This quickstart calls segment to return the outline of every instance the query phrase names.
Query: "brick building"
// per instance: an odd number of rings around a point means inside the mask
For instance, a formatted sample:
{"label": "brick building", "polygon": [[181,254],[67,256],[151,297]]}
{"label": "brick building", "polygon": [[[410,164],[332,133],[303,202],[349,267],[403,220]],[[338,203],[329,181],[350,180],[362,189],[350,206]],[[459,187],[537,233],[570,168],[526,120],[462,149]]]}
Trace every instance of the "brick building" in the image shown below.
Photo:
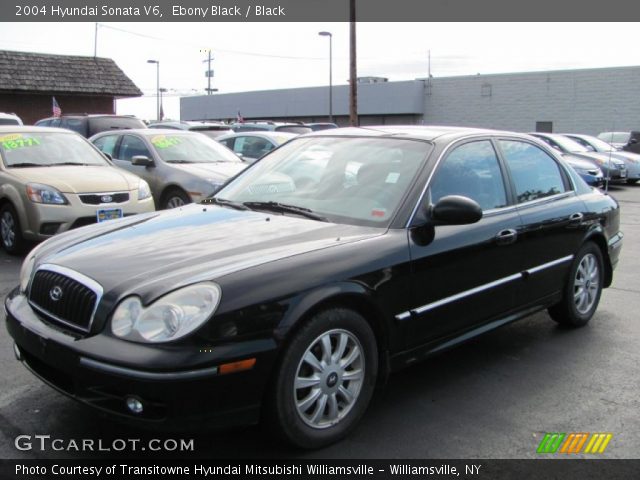
{"label": "brick building", "polygon": [[32,124],[38,120],[52,115],[52,97],[55,97],[63,113],[115,113],[115,99],[120,98],[135,97],[143,95],[140,90],[111,59],[94,57],[57,55],[0,50],[0,111],[18,114],[25,124]]}

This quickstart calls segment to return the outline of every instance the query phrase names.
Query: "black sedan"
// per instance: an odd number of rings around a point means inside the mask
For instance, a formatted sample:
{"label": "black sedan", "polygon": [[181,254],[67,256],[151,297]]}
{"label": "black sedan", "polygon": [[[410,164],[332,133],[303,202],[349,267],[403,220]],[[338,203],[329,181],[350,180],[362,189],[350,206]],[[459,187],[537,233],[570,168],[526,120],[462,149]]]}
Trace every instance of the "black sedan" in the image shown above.
{"label": "black sedan", "polygon": [[[211,425],[265,422],[275,434],[301,447],[317,448],[347,436],[364,413],[376,386],[391,372],[545,308],[556,322],[569,327],[582,327],[594,316],[603,288],[610,286],[622,243],[617,202],[589,186],[550,149],[524,134],[445,127],[377,127],[333,130],[297,137],[252,165],[204,203],[117,220],[54,237],[33,250],[24,261],[19,285],[5,300],[7,327],[15,342],[16,357],[39,378],[71,397],[116,416],[148,422]],[[300,185],[286,173],[294,163],[322,151],[324,169]]]}

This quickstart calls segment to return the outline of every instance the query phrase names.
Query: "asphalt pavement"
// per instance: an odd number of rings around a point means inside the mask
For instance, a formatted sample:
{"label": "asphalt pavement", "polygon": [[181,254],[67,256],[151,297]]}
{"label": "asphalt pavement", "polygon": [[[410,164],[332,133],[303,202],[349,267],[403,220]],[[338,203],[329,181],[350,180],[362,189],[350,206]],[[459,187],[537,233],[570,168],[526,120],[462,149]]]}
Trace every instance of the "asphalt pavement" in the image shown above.
{"label": "asphalt pavement", "polygon": [[[44,385],[15,360],[11,340],[5,328],[2,314],[0,332],[0,458],[119,458],[123,457],[236,458],[362,458],[537,458],[536,450],[545,432],[610,432],[613,436],[603,456],[607,458],[640,458],[640,382],[638,374],[640,363],[640,254],[640,186],[614,186],[609,193],[621,203],[624,244],[612,287],[604,291],[598,312],[587,327],[576,330],[561,329],[544,312],[485,335],[464,345],[393,375],[384,389],[378,390],[361,424],[351,436],[338,444],[313,452],[294,450],[275,442],[258,427],[196,433],[182,432],[151,432],[120,423],[75,402]],[[149,439],[193,439],[194,450],[157,453],[146,450],[75,452],[71,441],[92,440],[106,449],[115,446],[118,439],[141,439],[144,446]],[[10,256],[0,249],[0,295],[3,299],[18,282],[21,259]],[[34,435],[49,435],[67,450],[40,449]],[[29,435],[34,448],[23,450],[16,449],[16,437]]]}

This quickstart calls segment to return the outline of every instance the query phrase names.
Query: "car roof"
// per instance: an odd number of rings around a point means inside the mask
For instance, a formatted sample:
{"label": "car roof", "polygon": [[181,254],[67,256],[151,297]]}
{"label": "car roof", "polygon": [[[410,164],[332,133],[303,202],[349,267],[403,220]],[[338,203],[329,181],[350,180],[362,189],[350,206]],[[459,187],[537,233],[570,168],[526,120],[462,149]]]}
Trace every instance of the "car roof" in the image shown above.
{"label": "car roof", "polygon": [[202,136],[201,134],[195,131],[183,130],[184,129],[158,128],[141,128],[137,129],[121,129],[107,130],[96,134],[91,138],[112,134],[136,134],[144,136],[155,136],[164,134],[169,135],[195,135]]}
{"label": "car roof", "polygon": [[300,136],[299,134],[289,132],[265,130],[260,130],[258,131],[230,132],[220,136],[218,139],[231,138],[241,136],[254,136],[270,138],[292,138]]}
{"label": "car roof", "polygon": [[72,130],[54,127],[25,126],[15,125],[9,125],[7,126],[0,126],[0,133],[19,133],[23,132],[25,133],[29,132],[34,133],[58,133],[73,134],[80,135]]}
{"label": "car roof", "polygon": [[471,135],[527,135],[513,132],[489,129],[484,129],[468,127],[442,126],[422,126],[418,125],[396,126],[388,126],[349,127],[317,131],[302,135],[302,137],[308,137],[325,136],[329,137],[336,136],[360,136],[383,137],[392,137],[432,141],[442,137],[446,137],[451,140]]}

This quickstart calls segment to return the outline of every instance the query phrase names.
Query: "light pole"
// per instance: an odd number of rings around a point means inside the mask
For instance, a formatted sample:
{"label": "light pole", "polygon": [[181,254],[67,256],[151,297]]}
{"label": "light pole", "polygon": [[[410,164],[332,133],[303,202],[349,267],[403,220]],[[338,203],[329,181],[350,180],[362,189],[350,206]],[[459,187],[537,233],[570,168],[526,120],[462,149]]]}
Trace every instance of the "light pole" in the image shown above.
{"label": "light pole", "polygon": [[160,102],[160,112],[159,119],[160,121],[164,119],[164,115],[163,104],[162,94],[168,92],[168,89],[166,88],[159,88]]}
{"label": "light pole", "polygon": [[146,63],[152,64],[156,64],[157,70],[157,91],[156,95],[157,99],[157,121],[160,121],[160,90],[159,83],[160,85],[159,78],[159,62],[160,61],[151,59],[146,61],[148,62]]}
{"label": "light pole", "polygon": [[318,33],[321,36],[329,37],[329,121],[333,124],[332,103],[332,34],[327,31],[322,31]]}

